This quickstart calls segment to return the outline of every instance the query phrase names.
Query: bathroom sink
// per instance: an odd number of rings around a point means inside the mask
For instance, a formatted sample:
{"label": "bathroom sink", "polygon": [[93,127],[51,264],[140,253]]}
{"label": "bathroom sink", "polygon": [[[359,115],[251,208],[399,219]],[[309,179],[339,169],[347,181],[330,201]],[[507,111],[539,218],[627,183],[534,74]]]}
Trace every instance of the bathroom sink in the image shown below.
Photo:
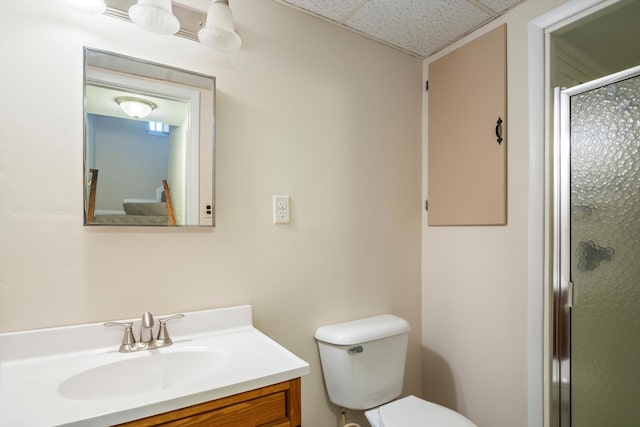
{"label": "bathroom sink", "polygon": [[[309,365],[253,326],[251,305],[186,312],[183,319],[170,325],[172,345],[129,352],[121,352],[122,331],[96,323],[0,334],[0,427],[36,427],[45,426],[86,427],[115,425],[207,402],[301,377],[309,373]],[[140,330],[138,319],[123,319],[120,324],[134,323],[134,330]],[[37,401],[37,411],[32,405]]]}
{"label": "bathroom sink", "polygon": [[229,362],[229,355],[223,352],[203,351],[181,351],[164,353],[149,351],[132,358],[95,367],[76,374],[65,380],[58,386],[58,394],[66,399],[87,400],[106,399],[148,393],[181,385],[197,380],[214,372],[224,367]]}

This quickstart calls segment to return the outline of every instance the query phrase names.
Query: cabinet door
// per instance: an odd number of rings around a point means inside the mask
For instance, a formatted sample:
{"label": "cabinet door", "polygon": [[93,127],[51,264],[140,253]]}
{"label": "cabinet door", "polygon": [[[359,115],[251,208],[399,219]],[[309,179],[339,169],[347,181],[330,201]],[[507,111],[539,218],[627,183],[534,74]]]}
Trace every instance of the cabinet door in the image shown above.
{"label": "cabinet door", "polygon": [[[428,109],[428,225],[505,225],[507,220],[506,179],[507,120],[506,115],[506,25],[503,25],[437,60],[429,65]],[[502,141],[498,142],[498,133],[502,134]]]}
{"label": "cabinet door", "polygon": [[292,380],[253,390],[165,413],[118,425],[117,427],[151,427],[155,426],[176,427],[216,426],[225,427],[301,427],[301,382],[300,377]]}
{"label": "cabinet door", "polygon": [[185,427],[206,426],[229,427],[282,426],[289,427],[286,399],[286,394],[284,391],[259,397],[210,411],[197,414],[191,416],[168,422],[162,425],[168,427]]}

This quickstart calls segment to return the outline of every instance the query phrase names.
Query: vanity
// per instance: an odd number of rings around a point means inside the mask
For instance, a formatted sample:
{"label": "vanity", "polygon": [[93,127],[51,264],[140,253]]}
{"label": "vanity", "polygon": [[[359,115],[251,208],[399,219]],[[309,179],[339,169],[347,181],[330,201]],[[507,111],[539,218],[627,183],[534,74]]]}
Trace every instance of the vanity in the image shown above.
{"label": "vanity", "polygon": [[[109,328],[100,323],[0,334],[0,426],[102,426],[109,425],[142,426],[167,425],[172,426],[220,425],[293,427],[301,425],[300,399],[301,377],[309,373],[309,365],[255,328],[252,322],[252,309],[249,305],[184,313],[184,317],[171,320],[167,327],[171,336],[172,345],[122,353],[123,329]],[[132,324],[134,332],[140,331],[140,319],[123,320]]]}
{"label": "vanity", "polygon": [[227,425],[250,426],[297,427],[301,426],[300,395],[300,377],[292,380],[189,407],[118,425],[120,427],[179,426]]}

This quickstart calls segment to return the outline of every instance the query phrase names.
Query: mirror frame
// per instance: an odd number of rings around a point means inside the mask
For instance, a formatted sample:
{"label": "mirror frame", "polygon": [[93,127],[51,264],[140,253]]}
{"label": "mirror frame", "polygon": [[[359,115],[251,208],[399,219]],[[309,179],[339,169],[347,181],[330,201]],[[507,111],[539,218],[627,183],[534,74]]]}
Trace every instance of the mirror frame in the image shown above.
{"label": "mirror frame", "polygon": [[[85,226],[202,227],[215,227],[215,133],[216,77],[179,68],[85,46],[83,54],[83,212]],[[197,192],[192,189],[194,202],[191,215],[184,219],[186,224],[152,224],[108,222],[89,222],[89,198],[92,183],[88,155],[89,112],[87,110],[87,89],[89,85],[121,89],[133,94],[146,95],[180,101],[192,105],[197,112],[189,120],[190,129],[197,126],[197,146],[192,145],[191,154],[185,163],[190,164],[192,169],[197,168],[197,174],[192,173],[190,187],[197,183]],[[100,84],[102,78],[95,75],[117,75],[124,80],[129,82],[133,80],[149,82],[150,86],[172,87],[167,92],[181,92],[180,97],[174,94],[168,95],[163,91],[156,92],[147,88],[137,88],[133,85],[107,82]],[[203,91],[211,92],[212,104],[205,103],[199,98]],[[210,129],[205,122],[211,123]],[[208,108],[212,116],[208,117]],[[210,184],[210,195],[207,188]],[[187,173],[186,181],[190,181]],[[207,147],[211,148],[210,154]]]}

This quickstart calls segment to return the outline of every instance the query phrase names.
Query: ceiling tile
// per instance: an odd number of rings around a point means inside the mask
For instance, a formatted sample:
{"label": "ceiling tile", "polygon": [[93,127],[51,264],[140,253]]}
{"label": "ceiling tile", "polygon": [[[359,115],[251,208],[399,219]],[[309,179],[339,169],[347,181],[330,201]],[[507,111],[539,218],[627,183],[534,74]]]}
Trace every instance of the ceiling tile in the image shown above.
{"label": "ceiling tile", "polygon": [[447,45],[462,35],[493,17],[465,0],[434,0],[430,1],[418,0],[370,0],[349,19],[344,23],[349,27],[424,57]]}
{"label": "ceiling tile", "polygon": [[478,0],[482,3],[497,13],[501,13],[510,8],[524,1],[525,0]]}
{"label": "ceiling tile", "polygon": [[285,0],[286,2],[330,19],[337,21],[341,20],[358,4],[360,0]]}

